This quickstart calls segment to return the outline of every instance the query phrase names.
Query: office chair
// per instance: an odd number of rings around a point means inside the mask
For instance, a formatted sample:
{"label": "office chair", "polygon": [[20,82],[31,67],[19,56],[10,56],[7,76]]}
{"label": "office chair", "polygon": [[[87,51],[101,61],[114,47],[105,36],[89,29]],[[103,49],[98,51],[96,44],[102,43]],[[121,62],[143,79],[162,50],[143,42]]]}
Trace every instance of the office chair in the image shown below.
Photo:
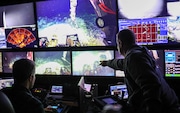
{"label": "office chair", "polygon": [[5,95],[1,90],[0,92],[0,113],[15,113],[13,106],[11,102],[7,96],[6,97],[6,93]]}

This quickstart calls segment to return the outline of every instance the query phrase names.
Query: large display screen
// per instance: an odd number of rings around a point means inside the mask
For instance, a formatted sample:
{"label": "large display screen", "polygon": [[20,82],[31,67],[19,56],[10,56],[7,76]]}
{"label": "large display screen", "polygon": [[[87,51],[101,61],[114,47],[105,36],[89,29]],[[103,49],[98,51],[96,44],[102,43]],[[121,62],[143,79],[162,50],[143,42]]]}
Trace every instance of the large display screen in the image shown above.
{"label": "large display screen", "polygon": [[99,64],[101,60],[109,60],[114,58],[114,50],[94,50],[90,51],[72,51],[72,65],[73,75],[75,76],[79,76],[77,75],[82,76],[115,76],[115,74],[114,69],[110,68],[106,66],[107,67],[100,66]]}
{"label": "large display screen", "polygon": [[167,24],[167,18],[151,18],[147,19],[119,19],[119,30],[126,29],[130,29],[135,32],[136,36],[136,40],[137,44],[142,45],[150,45],[162,43],[168,43],[168,38],[167,33],[168,35]]}
{"label": "large display screen", "polygon": [[165,50],[165,77],[180,77],[180,50]]}
{"label": "large display screen", "polygon": [[33,60],[33,52],[29,51],[27,52],[2,52],[2,64],[3,68],[2,66],[3,70],[3,73],[12,73],[12,67],[15,61],[20,59],[23,58],[27,58],[31,60]]}
{"label": "large display screen", "polygon": [[167,17],[152,18],[146,19],[119,19],[119,30],[126,29],[130,29],[135,32],[136,36],[136,41],[138,45],[165,45],[163,46],[170,45],[176,45],[180,43],[180,16],[174,17],[171,16]]}
{"label": "large display screen", "polygon": [[167,1],[165,0],[117,0],[118,6],[118,18],[135,19],[150,18],[164,16],[168,16],[167,7]]}
{"label": "large display screen", "polygon": [[1,27],[0,34],[1,41],[0,39],[0,47],[3,48],[26,48],[24,47],[31,48],[38,47],[38,42],[37,33],[34,10],[34,4],[32,3],[21,3],[23,4],[18,4],[3,6],[0,7],[0,12],[1,16],[0,17],[1,19],[0,26]]}
{"label": "large display screen", "polygon": [[71,61],[70,52],[68,51],[38,51],[34,52],[34,57],[36,68],[36,74],[41,75],[71,75]]}
{"label": "large display screen", "polygon": [[[117,31],[116,5],[116,1],[114,0],[103,0],[99,1],[91,0],[45,0],[47,1],[42,1],[36,2],[38,31],[39,39],[39,46],[42,47],[55,47],[74,46],[78,47],[83,46],[110,46],[115,45],[115,35]],[[100,18],[102,19],[97,19]]]}

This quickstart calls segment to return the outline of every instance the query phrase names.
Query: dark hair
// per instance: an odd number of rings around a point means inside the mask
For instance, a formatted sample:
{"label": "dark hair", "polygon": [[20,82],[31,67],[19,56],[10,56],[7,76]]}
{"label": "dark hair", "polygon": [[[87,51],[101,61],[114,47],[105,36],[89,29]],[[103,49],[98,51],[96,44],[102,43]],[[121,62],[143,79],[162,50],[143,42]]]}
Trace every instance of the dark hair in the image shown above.
{"label": "dark hair", "polygon": [[12,70],[13,74],[14,80],[16,83],[21,83],[28,79],[31,75],[35,73],[35,65],[33,61],[28,59],[21,59],[16,61],[15,61],[13,65],[13,72]]}
{"label": "dark hair", "polygon": [[132,45],[136,43],[136,37],[133,31],[129,29],[124,29],[120,31],[119,31],[118,35],[117,33],[118,39],[122,41],[123,45]]}

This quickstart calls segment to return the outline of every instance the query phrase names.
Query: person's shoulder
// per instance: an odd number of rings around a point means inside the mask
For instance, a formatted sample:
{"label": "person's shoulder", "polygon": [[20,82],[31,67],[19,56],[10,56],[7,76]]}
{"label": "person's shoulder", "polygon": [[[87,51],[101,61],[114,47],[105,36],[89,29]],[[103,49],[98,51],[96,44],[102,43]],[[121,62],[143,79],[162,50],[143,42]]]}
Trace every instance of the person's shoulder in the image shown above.
{"label": "person's shoulder", "polygon": [[136,47],[131,48],[128,52],[127,56],[139,56],[139,55],[143,54],[144,48],[140,46],[136,46]]}

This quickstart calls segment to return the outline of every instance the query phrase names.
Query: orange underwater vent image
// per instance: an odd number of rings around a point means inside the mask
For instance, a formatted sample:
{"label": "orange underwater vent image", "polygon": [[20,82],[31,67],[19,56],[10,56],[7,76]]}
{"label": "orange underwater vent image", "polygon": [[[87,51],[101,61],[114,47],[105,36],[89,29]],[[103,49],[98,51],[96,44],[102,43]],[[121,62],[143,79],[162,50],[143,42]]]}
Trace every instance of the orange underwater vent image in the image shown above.
{"label": "orange underwater vent image", "polygon": [[17,29],[13,29],[8,35],[7,38],[7,42],[13,44],[11,45],[15,45],[17,47],[21,48],[25,47],[30,44],[36,40],[36,38],[28,29],[24,28],[15,28]]}

